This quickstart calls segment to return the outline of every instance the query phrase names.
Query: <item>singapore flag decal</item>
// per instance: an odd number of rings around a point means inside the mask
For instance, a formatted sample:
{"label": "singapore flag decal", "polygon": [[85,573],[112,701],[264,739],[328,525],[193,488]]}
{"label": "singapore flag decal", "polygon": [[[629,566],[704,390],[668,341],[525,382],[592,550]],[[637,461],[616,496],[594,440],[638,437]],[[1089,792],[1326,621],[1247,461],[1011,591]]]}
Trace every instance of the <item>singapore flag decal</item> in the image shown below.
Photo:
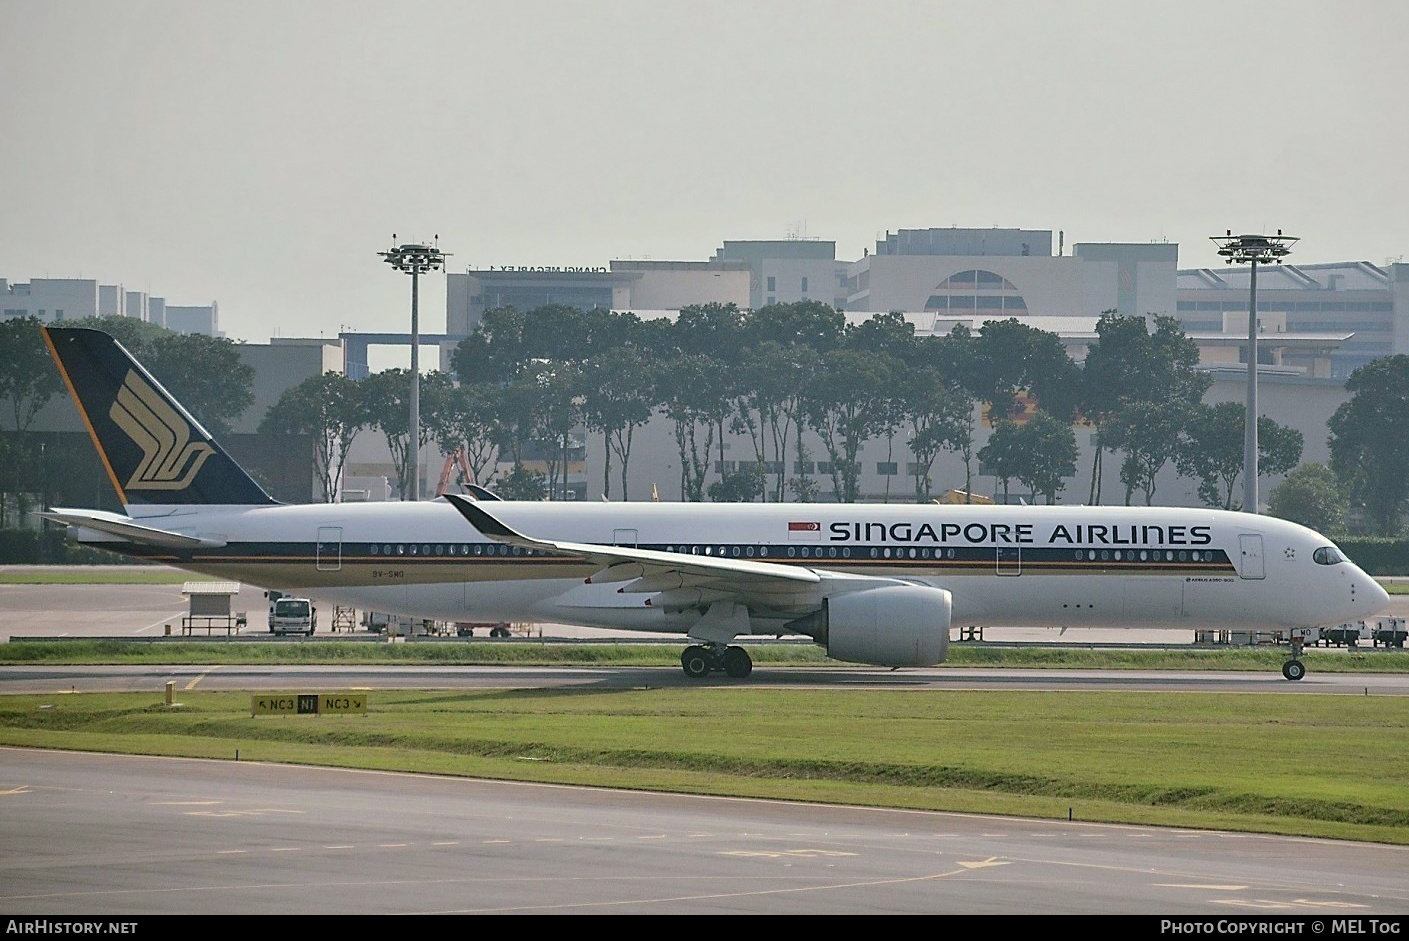
{"label": "singapore flag decal", "polygon": [[821,535],[821,522],[788,522],[788,529],[789,541],[820,541]]}

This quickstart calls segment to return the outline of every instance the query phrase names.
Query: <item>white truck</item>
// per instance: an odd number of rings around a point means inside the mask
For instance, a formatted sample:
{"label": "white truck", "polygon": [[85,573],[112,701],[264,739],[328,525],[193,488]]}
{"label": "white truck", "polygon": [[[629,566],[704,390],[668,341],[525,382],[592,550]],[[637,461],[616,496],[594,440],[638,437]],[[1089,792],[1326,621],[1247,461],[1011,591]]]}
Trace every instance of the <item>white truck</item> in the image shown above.
{"label": "white truck", "polygon": [[310,599],[285,596],[270,591],[269,632],[275,634],[285,634],[294,633],[312,636],[316,630],[317,620],[317,608]]}

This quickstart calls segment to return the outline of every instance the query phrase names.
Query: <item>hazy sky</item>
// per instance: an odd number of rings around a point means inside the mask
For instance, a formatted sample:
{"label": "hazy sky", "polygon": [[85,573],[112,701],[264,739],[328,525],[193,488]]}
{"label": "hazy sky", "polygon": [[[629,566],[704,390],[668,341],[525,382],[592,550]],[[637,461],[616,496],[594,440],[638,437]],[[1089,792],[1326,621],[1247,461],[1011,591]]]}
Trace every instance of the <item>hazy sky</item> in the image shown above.
{"label": "hazy sky", "polygon": [[[407,328],[409,281],[376,256],[392,239],[439,239],[455,270],[493,265],[604,265],[613,258],[706,260],[724,239],[813,237],[837,241],[838,258],[855,259],[887,229],[1003,226],[1065,230],[1067,247],[1079,241],[1179,242],[1181,267],[1217,264],[1209,234],[1282,229],[1301,237],[1293,261],[1374,260],[1409,254],[1408,2],[1358,2],[877,2],[688,0],[647,2],[230,2],[226,0],[0,0],[0,278],[87,277],[165,296],[171,304],[219,303],[222,329],[237,340]],[[444,278],[427,278],[422,289],[423,330],[443,330]]]}

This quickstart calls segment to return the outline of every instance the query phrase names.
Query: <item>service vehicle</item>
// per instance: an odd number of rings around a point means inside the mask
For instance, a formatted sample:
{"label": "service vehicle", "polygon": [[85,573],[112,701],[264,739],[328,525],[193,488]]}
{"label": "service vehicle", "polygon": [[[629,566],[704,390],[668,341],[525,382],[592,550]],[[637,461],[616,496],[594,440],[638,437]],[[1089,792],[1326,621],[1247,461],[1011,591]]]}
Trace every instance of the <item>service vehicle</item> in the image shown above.
{"label": "service vehicle", "polygon": [[317,623],[317,608],[309,598],[282,596],[272,600],[269,613],[269,632],[276,634],[304,634],[311,637],[315,632]]}

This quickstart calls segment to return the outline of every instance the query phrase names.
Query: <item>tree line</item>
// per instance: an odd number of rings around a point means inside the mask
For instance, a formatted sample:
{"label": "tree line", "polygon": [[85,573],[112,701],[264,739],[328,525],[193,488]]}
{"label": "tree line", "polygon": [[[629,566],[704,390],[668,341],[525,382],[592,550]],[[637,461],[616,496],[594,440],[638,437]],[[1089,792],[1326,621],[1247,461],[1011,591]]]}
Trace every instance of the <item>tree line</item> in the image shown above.
{"label": "tree line", "polygon": [[[602,440],[602,495],[630,500],[629,469],[635,435],[655,416],[668,423],[679,458],[679,492],[685,501],[861,499],[859,451],[869,442],[884,442],[889,464],[900,444],[910,453],[908,499],[934,499],[933,466],[942,452],[955,453],[965,468],[964,492],[971,492],[976,458],[1003,486],[1053,503],[1076,471],[1075,420],[1090,424],[1098,447],[1086,502],[1106,499],[1105,454],[1122,455],[1117,471],[1124,502],[1154,502],[1157,475],[1168,465],[1199,481],[1199,494],[1209,505],[1232,506],[1242,465],[1241,405],[1203,405],[1210,378],[1197,369],[1198,350],[1173,319],[1103,315],[1084,365],[1074,361],[1056,335],[1009,319],[922,337],[900,313],[879,313],[856,325],[824,303],[797,302],[746,310],[725,303],[686,307],[673,319],[643,320],[630,313],[557,306],[494,309],[452,355],[453,377],[433,372],[421,381],[422,445],[434,442],[444,454],[463,448],[474,481],[517,499],[562,493],[574,433],[584,427]],[[358,382],[331,375],[308,381],[270,410],[267,430],[314,435],[321,443],[317,460],[326,499],[337,494],[339,469],[358,430],[375,427],[385,435],[399,480],[406,481],[408,371],[391,369]],[[1263,418],[1263,466],[1269,474],[1286,473],[1301,459],[1300,433]],[[730,434],[744,438],[752,453],[735,471],[716,472]],[[979,410],[988,414],[994,431],[981,449],[976,441]],[[540,476],[525,468],[530,453],[547,471]],[[501,461],[513,469],[489,479]],[[812,454],[808,432],[821,444]]]}
{"label": "tree line", "polygon": [[[453,352],[452,372],[423,375],[421,445],[464,454],[470,477],[510,498],[540,498],[563,492],[574,435],[586,428],[602,441],[602,495],[629,500],[628,473],[636,434],[655,417],[668,423],[679,456],[679,492],[685,500],[855,501],[861,498],[859,452],[868,441],[882,442],[892,457],[899,443],[911,454],[907,500],[933,499],[932,466],[943,451],[957,455],[965,469],[964,492],[971,492],[975,458],[1001,483],[1052,503],[1076,473],[1075,421],[1090,428],[1096,451],[1083,502],[1155,502],[1157,475],[1168,466],[1196,482],[1206,505],[1234,508],[1243,464],[1243,405],[1202,403],[1211,378],[1197,369],[1198,350],[1173,319],[1102,314],[1083,363],[1074,362],[1057,336],[1010,319],[923,337],[898,313],[879,313],[854,326],[827,304],[799,302],[747,310],[717,303],[683,308],[675,319],[643,320],[630,313],[556,306],[488,311],[477,331]],[[1347,384],[1353,395],[1330,422],[1332,466],[1294,475],[1300,493],[1326,494],[1326,482],[1361,506],[1376,532],[1396,532],[1409,496],[1409,366],[1409,357],[1396,355],[1365,366]],[[372,428],[385,436],[403,496],[408,479],[410,371],[393,369],[355,381],[331,372],[290,388],[262,419],[261,432],[311,436],[324,500],[336,500],[350,446],[359,433]],[[129,318],[103,318],[90,324],[115,334],[214,434],[223,433],[251,402],[252,375],[228,340],[178,335]],[[61,386],[30,318],[0,322],[0,403],[8,404],[6,446],[14,458],[37,411]],[[1260,464],[1267,475],[1283,475],[1300,463],[1301,434],[1264,417],[1259,420]],[[714,473],[729,433],[745,438],[752,453],[734,472]],[[979,411],[988,414],[994,429],[982,449],[976,443]]]}

